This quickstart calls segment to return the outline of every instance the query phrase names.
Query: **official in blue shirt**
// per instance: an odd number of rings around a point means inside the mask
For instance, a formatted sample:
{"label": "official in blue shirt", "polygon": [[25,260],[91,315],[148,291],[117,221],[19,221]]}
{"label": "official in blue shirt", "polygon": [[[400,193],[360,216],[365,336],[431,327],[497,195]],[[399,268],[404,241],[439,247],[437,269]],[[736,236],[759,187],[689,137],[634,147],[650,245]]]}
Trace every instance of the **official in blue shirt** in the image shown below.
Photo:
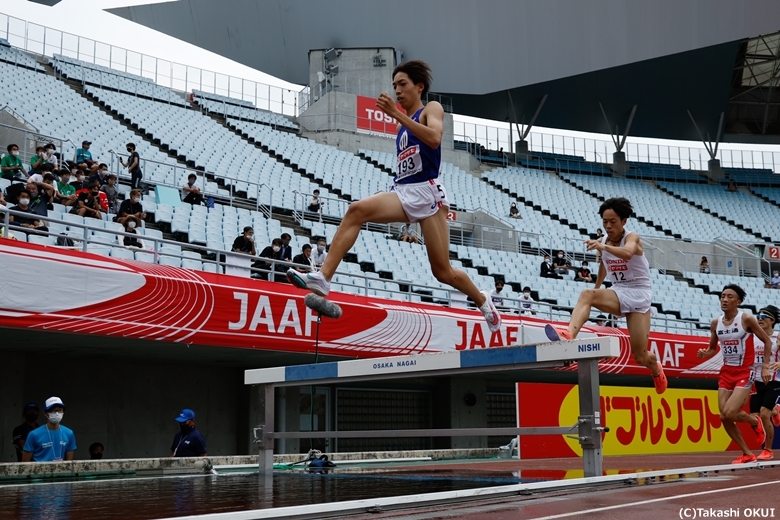
{"label": "official in blue shirt", "polygon": [[74,433],[68,428],[60,424],[64,415],[65,405],[59,397],[51,397],[45,401],[44,415],[47,419],[46,424],[30,432],[23,448],[22,462],[34,461],[39,462],[52,461],[73,460],[74,452],[77,448]]}
{"label": "official in blue shirt", "polygon": [[180,423],[180,432],[176,433],[171,448],[170,457],[202,457],[207,455],[206,443],[204,438],[200,432],[195,428],[195,412],[190,409],[183,409],[179,415],[175,420]]}

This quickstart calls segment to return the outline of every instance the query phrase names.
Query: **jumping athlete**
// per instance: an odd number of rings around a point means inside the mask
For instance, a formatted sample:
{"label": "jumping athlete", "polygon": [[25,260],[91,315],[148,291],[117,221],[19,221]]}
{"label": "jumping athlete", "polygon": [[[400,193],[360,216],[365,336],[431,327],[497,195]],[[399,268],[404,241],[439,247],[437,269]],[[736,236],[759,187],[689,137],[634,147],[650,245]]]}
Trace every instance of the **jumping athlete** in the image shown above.
{"label": "jumping athlete", "polygon": [[[756,393],[750,396],[750,413],[758,414],[766,433],[765,448],[757,457],[758,460],[772,460],[773,456],[774,425],[780,427],[780,406],[777,402],[780,395],[780,374],[775,371],[771,373],[772,378],[768,383],[764,383],[761,378],[761,371],[764,359],[764,350],[756,349],[754,362],[751,376],[754,382]],[[780,352],[778,352],[778,344],[780,333],[773,330],[780,314],[780,309],[773,305],[768,305],[758,311],[756,316],[758,324],[765,333],[770,337],[771,343],[770,372],[780,359]]]}
{"label": "jumping athlete", "polygon": [[718,385],[718,401],[721,421],[725,430],[734,442],[741,448],[743,455],[733,461],[734,464],[749,463],[757,460],[746,444],[735,422],[744,422],[750,424],[756,435],[759,444],[764,443],[766,436],[764,426],[759,418],[742,410],[750,395],[753,383],[752,376],[755,359],[754,336],[764,346],[760,375],[763,382],[768,383],[771,377],[769,362],[771,355],[771,341],[767,334],[759,325],[755,317],[738,309],[746,295],[742,288],[732,283],[724,287],[719,301],[724,315],[711,321],[711,337],[708,349],[701,349],[696,353],[699,358],[713,357],[720,343],[723,359]]}
{"label": "jumping athlete", "polygon": [[399,111],[390,95],[383,93],[378,97],[377,106],[381,111],[397,120],[397,168],[394,183],[389,192],[376,194],[351,204],[333,239],[329,253],[319,272],[303,274],[291,269],[286,273],[290,282],[300,288],[306,288],[321,296],[327,296],[330,289],[330,281],[339,263],[355,242],[363,223],[419,222],[433,274],[436,279],[453,287],[464,293],[474,301],[485,318],[491,332],[497,331],[501,324],[500,316],[487,291],[480,292],[465,272],[454,269],[449,263],[449,232],[446,219],[449,205],[445,188],[439,180],[444,112],[440,103],[433,101],[424,106],[421,99],[429,90],[431,82],[431,71],[426,63],[416,60],[398,65],[393,72],[393,84],[397,101],[406,112]]}
{"label": "jumping athlete", "polygon": [[[599,239],[585,241],[588,252],[594,250],[600,255],[601,260],[594,289],[587,289],[582,292],[574,309],[568,329],[557,329],[548,324],[544,327],[549,340],[575,339],[590,315],[591,307],[618,317],[622,315],[626,317],[632,354],[636,362],[650,370],[657,393],[663,393],[668,385],[664,372],[653,353],[648,351],[652,297],[649,264],[643,253],[643,248],[639,237],[635,232],[625,229],[625,224],[634,211],[627,198],[610,198],[600,206],[599,211],[606,234]],[[613,284],[609,289],[600,288],[606,277]]]}

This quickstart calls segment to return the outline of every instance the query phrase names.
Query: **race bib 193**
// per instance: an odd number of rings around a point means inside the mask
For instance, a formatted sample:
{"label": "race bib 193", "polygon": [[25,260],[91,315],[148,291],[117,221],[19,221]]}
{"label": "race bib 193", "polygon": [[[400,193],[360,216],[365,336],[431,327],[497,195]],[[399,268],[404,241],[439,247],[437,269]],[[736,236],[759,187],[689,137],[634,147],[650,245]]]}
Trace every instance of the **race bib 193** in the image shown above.
{"label": "race bib 193", "polygon": [[420,152],[419,145],[414,145],[407,148],[400,153],[397,158],[397,177],[399,180],[416,174],[421,172],[423,167]]}

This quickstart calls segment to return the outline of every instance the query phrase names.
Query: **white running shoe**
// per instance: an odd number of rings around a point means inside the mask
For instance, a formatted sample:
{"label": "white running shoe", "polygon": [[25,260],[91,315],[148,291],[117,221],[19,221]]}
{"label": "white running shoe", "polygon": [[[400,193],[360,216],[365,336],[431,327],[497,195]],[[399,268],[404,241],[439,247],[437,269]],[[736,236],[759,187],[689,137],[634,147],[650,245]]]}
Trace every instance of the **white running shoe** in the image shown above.
{"label": "white running shoe", "polygon": [[313,273],[300,273],[293,268],[289,268],[286,274],[289,282],[297,287],[303,289],[307,289],[320,296],[324,297],[328,295],[330,290],[330,284],[321,273],[317,272]]}
{"label": "white running shoe", "polygon": [[479,308],[488,324],[490,332],[495,332],[499,330],[501,325],[501,318],[499,313],[492,300],[491,294],[487,291],[481,291],[486,298],[486,302]]}

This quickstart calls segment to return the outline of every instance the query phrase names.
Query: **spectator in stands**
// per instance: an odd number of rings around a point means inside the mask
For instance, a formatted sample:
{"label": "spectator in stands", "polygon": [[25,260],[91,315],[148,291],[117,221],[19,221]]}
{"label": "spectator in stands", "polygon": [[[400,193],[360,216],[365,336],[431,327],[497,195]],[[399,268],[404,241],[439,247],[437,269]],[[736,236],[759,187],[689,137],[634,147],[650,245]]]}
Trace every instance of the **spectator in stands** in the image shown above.
{"label": "spectator in stands", "polygon": [[59,154],[56,153],[56,146],[52,143],[48,143],[45,147],[46,158],[47,162],[53,165],[56,171],[59,165]]}
{"label": "spectator in stands", "polygon": [[89,149],[92,143],[86,140],[82,142],[82,148],[77,149],[75,158],[75,162],[79,168],[92,173],[96,172],[100,164],[93,160],[92,155]]}
{"label": "spectator in stands", "polygon": [[180,432],[177,432],[173,440],[169,457],[202,457],[207,456],[206,442],[203,436],[195,427],[195,412],[190,409],[183,409],[179,415],[175,420],[180,424]]}
{"label": "spectator in stands", "polygon": [[290,245],[291,237],[288,233],[284,233],[280,236],[282,243],[282,248],[279,253],[277,259],[287,262],[292,262],[292,249]]}
{"label": "spectator in stands", "polygon": [[77,201],[76,189],[74,185],[70,184],[71,172],[67,169],[63,169],[59,171],[59,180],[56,185],[57,195],[57,202],[66,206],[72,206]]}
{"label": "spectator in stands", "polygon": [[54,196],[53,183],[53,176],[50,174],[46,174],[49,176],[50,184],[42,182],[37,182],[29,181],[26,187],[27,191],[30,195],[30,201],[29,206],[30,212],[41,216],[46,217],[48,214],[50,203]]}
{"label": "spectator in stands", "polygon": [[709,274],[711,271],[709,262],[706,256],[702,256],[699,269],[701,274],[702,273]]}
{"label": "spectator in stands", "polygon": [[[48,216],[48,210],[54,210],[53,202],[56,202],[58,193],[56,187],[55,178],[52,173],[46,173],[43,178],[42,185],[47,185],[42,187],[43,190],[48,193],[49,200],[46,206],[47,208],[47,214],[43,216]],[[49,189],[45,186],[50,187],[50,194]]]}
{"label": "spectator in stands", "polygon": [[143,176],[140,166],[140,157],[137,151],[134,143],[128,143],[125,148],[130,155],[126,164],[122,158],[120,158],[121,164],[126,167],[131,176],[131,187],[134,189],[140,189],[140,183]]}
{"label": "spectator in stands", "polygon": [[146,249],[145,244],[141,238],[136,235],[138,235],[137,229],[140,228],[141,221],[133,215],[129,215],[122,222],[124,232],[132,234],[136,236],[122,236],[120,240],[123,245],[129,248]]}
{"label": "spectator in stands", "polygon": [[[269,280],[268,272],[272,270],[273,265],[272,262],[262,260],[258,260],[252,264],[252,268],[263,270],[258,272],[254,272],[251,277],[264,280]],[[275,238],[270,245],[265,247],[260,254],[260,258],[273,259],[282,250],[282,242],[280,238]],[[283,273],[280,275],[276,275],[276,279],[280,277],[286,279]],[[286,268],[282,268],[282,272],[286,271]]]}
{"label": "spectator in stands", "polygon": [[89,189],[80,193],[76,202],[71,211],[72,214],[76,214],[85,217],[100,219],[102,220],[102,210],[100,202],[100,184],[96,182],[89,186]]}
{"label": "spectator in stands", "polygon": [[527,286],[523,287],[523,292],[519,299],[520,313],[524,315],[535,315],[536,311],[533,305],[535,301],[531,294],[531,288]]}
{"label": "spectator in stands", "polygon": [[403,242],[415,243],[415,244],[419,243],[417,237],[411,227],[411,223],[406,223],[401,227],[399,240]]}
{"label": "spectator in stands", "polygon": [[90,445],[89,450],[90,460],[98,460],[103,458],[104,446],[99,442],[95,442]]}
{"label": "spectator in stands", "polygon": [[738,188],[737,184],[734,179],[730,179],[730,180],[727,187],[727,191],[730,192],[737,192]]}
{"label": "spectator in stands", "polygon": [[132,189],[130,192],[130,197],[124,200],[120,205],[117,216],[114,220],[119,223],[123,223],[125,218],[132,215],[142,221],[146,219],[146,214],[143,210],[141,202],[141,189]]}
{"label": "spectator in stands", "polygon": [[181,190],[182,202],[183,202],[195,205],[201,205],[204,199],[200,188],[196,185],[197,177],[194,173],[190,173],[187,178],[187,182],[182,186]]}
{"label": "spectator in stands", "polygon": [[36,153],[30,159],[30,167],[29,172],[30,174],[39,172],[39,168],[45,163],[47,162],[46,159],[45,148],[42,146],[37,146],[36,149]]}
{"label": "spectator in stands", "polygon": [[118,208],[118,196],[119,192],[116,186],[117,180],[117,176],[114,174],[108,174],[106,177],[106,183],[100,187],[100,191],[106,195],[109,213],[116,213]]}
{"label": "spectator in stands", "polygon": [[34,461],[39,462],[73,460],[74,452],[77,448],[74,432],[61,424],[64,414],[65,405],[59,397],[51,397],[45,401],[44,415],[48,418],[46,423],[29,433],[23,449],[22,462]]}
{"label": "spectator in stands", "polygon": [[239,253],[248,254],[252,256],[256,255],[254,239],[254,232],[252,226],[247,226],[243,228],[243,233],[235,239],[231,249],[231,251]]}
{"label": "spectator in stands", "polygon": [[0,162],[0,170],[2,173],[2,178],[13,180],[24,180],[29,176],[23,165],[22,159],[19,156],[19,147],[15,144],[10,144],[7,148],[8,154],[4,155]]}
{"label": "spectator in stands", "polygon": [[570,267],[570,265],[565,258],[563,251],[558,251],[556,258],[554,258],[552,263],[556,273],[560,275],[564,275],[567,274]]}
{"label": "spectator in stands", "polygon": [[550,260],[550,256],[546,254],[542,263],[540,267],[540,276],[547,278],[562,279],[556,272]]}
{"label": "spectator in stands", "polygon": [[21,190],[18,196],[18,204],[10,208],[11,210],[20,212],[29,213],[31,217],[21,216],[9,215],[9,222],[14,225],[26,228],[32,231],[40,231],[49,232],[43,221],[36,218],[38,215],[34,214],[30,209],[31,196],[29,191],[26,188]]}
{"label": "spectator in stands", "polygon": [[101,163],[98,168],[96,172],[91,175],[88,179],[88,184],[90,185],[96,182],[100,183],[101,187],[107,183],[108,173],[108,167],[105,163]]}
{"label": "spectator in stands", "polygon": [[28,182],[32,181],[38,183],[43,182],[43,178],[46,173],[49,173],[53,175],[54,168],[52,164],[47,163],[43,163],[36,172],[31,172],[28,178]]}
{"label": "spectator in stands", "polygon": [[604,314],[600,314],[596,317],[595,324],[602,327],[606,326],[607,321],[606,316],[602,315]]}
{"label": "spectator in stands", "polygon": [[496,307],[500,310],[505,310],[504,305],[504,301],[503,294],[501,294],[505,284],[503,279],[497,278],[494,284],[494,289],[490,292],[490,296],[492,301]]}
{"label": "spectator in stands", "polygon": [[308,211],[315,213],[319,213],[321,209],[320,192],[318,189],[315,189],[311,198],[309,202]]}
{"label": "spectator in stands", "polygon": [[773,274],[773,275],[770,281],[771,285],[772,288],[776,289],[780,289],[780,271],[774,269]]}
{"label": "spectator in stands", "polygon": [[512,202],[510,208],[509,215],[511,218],[522,219],[522,218],[517,207],[517,204],[514,202]]}
{"label": "spectator in stands", "polygon": [[[597,236],[595,240],[602,241],[604,234],[602,229],[601,228],[597,228],[597,233],[596,231]],[[596,253],[596,265],[601,265],[601,252],[597,250]]]}
{"label": "spectator in stands", "polygon": [[319,270],[327,257],[327,244],[325,238],[320,238],[317,243],[316,251],[313,252],[312,257],[313,262],[315,269]]}
{"label": "spectator in stands", "polygon": [[592,275],[588,265],[588,261],[583,261],[581,265],[580,269],[578,269],[575,275],[575,280],[588,283],[592,283],[593,281]]}
{"label": "spectator in stands", "polygon": [[293,258],[293,263],[296,264],[294,267],[298,272],[304,273],[313,271],[313,266],[311,257],[312,247],[311,245],[307,243],[302,246],[301,254],[297,255]]}
{"label": "spectator in stands", "polygon": [[71,170],[71,174],[72,180],[71,184],[77,192],[87,187],[88,185],[85,181],[86,176],[84,170],[80,169],[77,167],[73,167]]}
{"label": "spectator in stands", "polygon": [[39,408],[37,404],[33,403],[29,403],[24,406],[22,412],[25,422],[15,428],[12,433],[12,442],[15,446],[17,458],[17,463],[22,461],[23,448],[30,432],[38,428],[39,426],[37,422],[39,415]]}

